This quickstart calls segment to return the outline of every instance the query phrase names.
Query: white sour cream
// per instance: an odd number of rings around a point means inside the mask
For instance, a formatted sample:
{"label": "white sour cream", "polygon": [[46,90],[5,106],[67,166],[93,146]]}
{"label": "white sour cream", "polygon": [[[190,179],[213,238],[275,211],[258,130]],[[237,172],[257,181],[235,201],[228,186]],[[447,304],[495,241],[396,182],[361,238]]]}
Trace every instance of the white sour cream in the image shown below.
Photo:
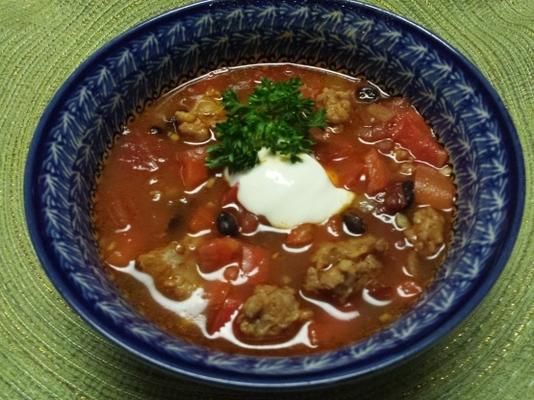
{"label": "white sour cream", "polygon": [[226,178],[232,186],[238,184],[238,200],[248,210],[256,214],[265,216],[271,225],[278,228],[291,228],[304,223],[321,223],[350,205],[354,197],[352,192],[335,187],[330,180],[325,170],[315,158],[307,154],[300,154],[301,162],[292,163],[263,149],[259,154],[260,163],[253,168],[245,172],[231,175],[225,174]]}

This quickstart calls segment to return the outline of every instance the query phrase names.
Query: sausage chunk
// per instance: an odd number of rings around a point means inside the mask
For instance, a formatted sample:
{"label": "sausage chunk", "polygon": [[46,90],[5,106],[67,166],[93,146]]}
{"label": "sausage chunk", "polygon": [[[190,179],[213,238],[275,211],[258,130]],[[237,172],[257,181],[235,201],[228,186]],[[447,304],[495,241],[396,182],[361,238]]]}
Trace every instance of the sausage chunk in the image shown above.
{"label": "sausage chunk", "polygon": [[312,257],[313,266],[308,269],[303,288],[308,291],[324,293],[336,299],[341,303],[345,303],[353,293],[357,292],[364,288],[370,280],[374,278],[383,267],[383,265],[375,254],[387,250],[387,243],[383,240],[370,235],[338,242],[332,242],[323,244]]}
{"label": "sausage chunk", "polygon": [[137,268],[142,271],[152,276],[158,289],[168,296],[178,300],[184,300],[190,297],[192,293],[198,286],[199,279],[195,264],[189,255],[190,251],[186,246],[174,241],[164,247],[158,248],[149,252],[139,256],[137,260]]}
{"label": "sausage chunk", "polygon": [[351,91],[340,91],[328,88],[325,88],[317,97],[316,101],[326,109],[326,118],[329,123],[336,124],[341,124],[349,120],[352,106],[351,101]]}
{"label": "sausage chunk", "polygon": [[253,295],[247,299],[243,306],[241,313],[238,319],[239,328],[244,335],[258,339],[271,336],[275,336],[281,333],[295,322],[305,320],[311,318],[312,312],[308,310],[301,310],[294,290],[288,287],[279,287],[271,285],[257,285]]}
{"label": "sausage chunk", "polygon": [[223,122],[226,118],[224,106],[220,100],[221,96],[219,92],[209,88],[206,93],[197,99],[194,105],[190,111],[175,111],[175,117],[179,123],[178,127],[179,131],[187,137],[198,141],[202,141],[206,140],[210,137],[210,133],[209,129],[213,127],[219,122]]}
{"label": "sausage chunk", "polygon": [[416,210],[412,219],[412,226],[404,231],[406,237],[414,246],[415,250],[422,255],[427,256],[434,254],[445,242],[445,237],[444,233],[445,229],[445,219],[438,211],[431,207],[427,207]]}

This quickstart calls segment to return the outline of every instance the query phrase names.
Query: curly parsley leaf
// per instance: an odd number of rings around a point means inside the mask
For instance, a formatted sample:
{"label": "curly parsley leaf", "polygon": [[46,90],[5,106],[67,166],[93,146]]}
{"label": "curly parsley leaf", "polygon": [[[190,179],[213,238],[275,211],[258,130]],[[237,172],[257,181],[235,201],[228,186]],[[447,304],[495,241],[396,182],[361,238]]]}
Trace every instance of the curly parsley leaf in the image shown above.
{"label": "curly parsley leaf", "polygon": [[300,161],[299,154],[310,152],[313,141],[308,134],[311,127],[326,128],[325,109],[316,110],[312,100],[303,96],[299,89],[303,83],[297,77],[286,81],[276,82],[264,78],[250,96],[246,104],[240,102],[234,90],[227,90],[223,95],[223,102],[228,120],[215,126],[218,139],[217,143],[208,147],[207,166],[212,169],[226,167],[233,173],[254,167],[258,162],[258,151],[267,147],[272,153],[287,157],[292,163]]}

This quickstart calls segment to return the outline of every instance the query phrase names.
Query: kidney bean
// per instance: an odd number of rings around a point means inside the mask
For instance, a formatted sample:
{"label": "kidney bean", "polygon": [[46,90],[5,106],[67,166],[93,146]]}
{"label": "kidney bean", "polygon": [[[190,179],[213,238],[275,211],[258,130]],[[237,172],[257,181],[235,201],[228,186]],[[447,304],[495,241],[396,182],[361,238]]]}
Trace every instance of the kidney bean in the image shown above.
{"label": "kidney bean", "polygon": [[414,185],[412,181],[405,181],[403,182],[396,182],[387,186],[385,190],[383,206],[379,210],[383,212],[391,215],[404,210],[412,204],[414,199]]}

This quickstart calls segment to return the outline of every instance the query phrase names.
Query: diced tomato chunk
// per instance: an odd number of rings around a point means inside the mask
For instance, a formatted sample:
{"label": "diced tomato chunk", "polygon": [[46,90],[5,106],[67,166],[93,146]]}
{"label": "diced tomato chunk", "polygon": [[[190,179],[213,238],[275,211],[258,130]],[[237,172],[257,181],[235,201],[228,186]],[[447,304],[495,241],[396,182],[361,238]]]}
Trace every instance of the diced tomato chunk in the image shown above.
{"label": "diced tomato chunk", "polygon": [[245,299],[241,292],[237,290],[229,283],[215,282],[208,287],[207,291],[210,297],[207,326],[208,333],[212,334],[218,331],[231,320],[232,316],[243,303]]}
{"label": "diced tomato chunk", "polygon": [[385,189],[388,185],[390,181],[390,172],[383,156],[379,154],[377,150],[373,148],[364,156],[364,160],[367,174],[367,192],[370,194],[375,194]]}
{"label": "diced tomato chunk", "polygon": [[207,156],[206,146],[201,147],[196,147],[192,149],[184,151],[178,154],[178,159],[180,163],[180,173],[183,184],[186,190],[191,190],[197,187],[209,178],[209,171],[205,164],[205,160]]}
{"label": "diced tomato chunk", "polygon": [[245,244],[243,247],[241,268],[244,274],[246,274],[248,278],[247,283],[252,284],[257,284],[266,282],[269,274],[270,256],[269,251],[259,246]]}
{"label": "diced tomato chunk", "polygon": [[218,331],[231,320],[231,318],[234,313],[243,303],[242,299],[229,296],[225,300],[221,307],[214,315],[210,320],[208,326],[208,333],[212,334]]}
{"label": "diced tomato chunk", "polygon": [[285,241],[286,244],[291,247],[301,247],[309,244],[313,241],[314,237],[314,226],[311,224],[305,223],[307,224],[302,224],[292,229],[288,235]]}
{"label": "diced tomato chunk", "polygon": [[427,204],[438,209],[450,209],[453,205],[455,193],[455,186],[449,177],[445,176],[438,171],[430,167],[423,165],[417,165],[415,173],[415,180],[414,184],[415,200],[417,204],[425,205]]}
{"label": "diced tomato chunk", "polygon": [[[247,277],[246,285],[234,286],[230,283],[217,281],[208,285],[207,289],[210,299],[208,314],[208,333],[214,333],[221,329],[231,318],[234,313],[246,299],[246,293],[255,285],[263,283],[267,281],[269,273],[270,255],[269,251],[259,246],[244,244],[242,245],[234,239],[228,238],[216,239],[211,242],[210,253],[216,246],[212,243],[216,242],[219,246],[222,240],[231,241],[239,243],[241,259],[240,269]],[[206,249],[199,248],[199,258]],[[199,261],[202,267],[202,261]],[[235,257],[234,253],[231,257]]]}
{"label": "diced tomato chunk", "polygon": [[199,264],[202,270],[206,272],[211,272],[231,263],[241,261],[242,244],[238,240],[228,237],[214,239],[207,242],[198,247],[197,251]]}
{"label": "diced tomato chunk", "polygon": [[191,218],[188,225],[190,232],[195,233],[204,230],[211,229],[214,225],[217,214],[217,210],[214,204],[208,204],[199,207],[192,212]]}
{"label": "diced tomato chunk", "polygon": [[205,288],[209,299],[209,305],[210,309],[217,309],[221,307],[229,292],[232,286],[231,284],[227,282],[216,281],[212,281],[207,283]]}
{"label": "diced tomato chunk", "polygon": [[361,177],[365,172],[365,168],[364,164],[360,162],[355,160],[354,158],[350,158],[341,162],[335,163],[336,173],[339,185],[347,189],[355,192],[359,192],[364,190],[364,182],[362,182]]}
{"label": "diced tomato chunk", "polygon": [[410,107],[401,111],[387,123],[386,128],[389,137],[402,146],[409,150],[414,155],[416,159],[427,162],[437,167],[442,167],[447,161],[448,157],[447,153],[432,134],[430,129],[420,114],[414,109]]}
{"label": "diced tomato chunk", "polygon": [[[110,236],[113,246],[109,248],[105,246],[101,248],[105,261],[115,266],[125,266],[139,254],[143,252],[147,243],[147,238],[140,234],[138,219],[138,211],[135,201],[130,197],[124,195],[114,194],[110,194],[108,202],[104,203],[104,212],[105,220],[103,222],[113,229],[114,233]],[[130,229],[124,230],[125,227]]]}
{"label": "diced tomato chunk", "polygon": [[229,188],[223,195],[221,199],[221,204],[222,206],[234,203],[237,203],[238,199],[237,201],[238,186],[237,185]]}

